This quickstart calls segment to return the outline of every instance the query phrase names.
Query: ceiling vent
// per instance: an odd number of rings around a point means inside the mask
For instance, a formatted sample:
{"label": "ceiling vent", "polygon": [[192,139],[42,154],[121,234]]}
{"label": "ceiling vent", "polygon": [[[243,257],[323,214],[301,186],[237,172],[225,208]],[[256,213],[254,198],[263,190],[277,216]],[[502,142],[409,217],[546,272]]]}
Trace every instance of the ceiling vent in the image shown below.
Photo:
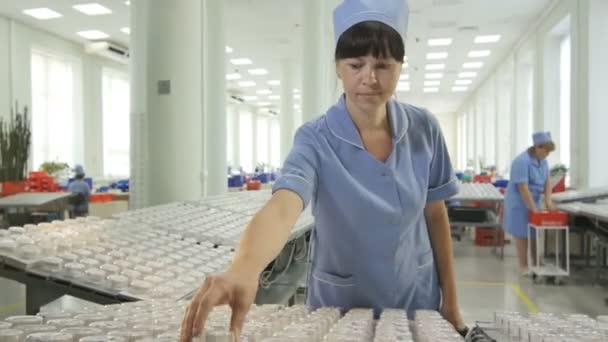
{"label": "ceiling vent", "polygon": [[129,49],[115,43],[106,41],[100,41],[91,43],[85,45],[85,52],[89,54],[93,54],[101,56],[123,64],[128,64],[129,58]]}

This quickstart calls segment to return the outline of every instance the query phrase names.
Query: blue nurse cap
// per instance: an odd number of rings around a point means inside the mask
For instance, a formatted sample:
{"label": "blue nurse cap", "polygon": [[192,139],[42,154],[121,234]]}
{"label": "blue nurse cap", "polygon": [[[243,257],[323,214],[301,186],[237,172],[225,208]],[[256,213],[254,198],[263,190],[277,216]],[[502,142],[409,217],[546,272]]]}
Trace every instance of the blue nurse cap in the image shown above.
{"label": "blue nurse cap", "polygon": [[397,31],[405,42],[407,34],[409,11],[407,0],[344,0],[341,4],[336,7],[333,14],[335,38],[337,42],[342,34],[351,27],[361,22],[368,21],[379,21],[389,26]]}
{"label": "blue nurse cap", "polygon": [[542,132],[537,132],[533,134],[533,141],[534,145],[542,145],[548,143],[553,143],[550,132],[546,131]]}

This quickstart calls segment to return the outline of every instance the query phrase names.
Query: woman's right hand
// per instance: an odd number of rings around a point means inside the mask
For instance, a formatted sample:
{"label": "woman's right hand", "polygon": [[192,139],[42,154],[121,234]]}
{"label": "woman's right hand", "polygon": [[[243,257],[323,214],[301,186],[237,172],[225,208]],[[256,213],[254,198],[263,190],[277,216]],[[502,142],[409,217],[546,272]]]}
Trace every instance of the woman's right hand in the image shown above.
{"label": "woman's right hand", "polygon": [[189,342],[195,337],[199,335],[203,332],[208,315],[215,306],[228,305],[231,307],[232,313],[230,324],[230,330],[233,335],[239,338],[246,316],[255,299],[258,287],[258,275],[250,274],[246,274],[242,272],[228,271],[221,274],[208,276],[204,283],[195,295],[187,308],[182,322],[180,338],[180,342]]}

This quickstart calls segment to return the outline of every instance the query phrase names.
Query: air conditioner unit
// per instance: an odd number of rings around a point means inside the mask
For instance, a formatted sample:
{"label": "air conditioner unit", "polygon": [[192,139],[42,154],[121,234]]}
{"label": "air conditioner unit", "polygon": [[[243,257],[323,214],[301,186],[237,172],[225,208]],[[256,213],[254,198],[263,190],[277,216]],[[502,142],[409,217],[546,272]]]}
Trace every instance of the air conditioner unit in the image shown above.
{"label": "air conditioner unit", "polygon": [[124,64],[128,64],[129,56],[129,49],[112,42],[102,41],[90,43],[85,45],[85,52],[89,54],[95,54],[112,60]]}

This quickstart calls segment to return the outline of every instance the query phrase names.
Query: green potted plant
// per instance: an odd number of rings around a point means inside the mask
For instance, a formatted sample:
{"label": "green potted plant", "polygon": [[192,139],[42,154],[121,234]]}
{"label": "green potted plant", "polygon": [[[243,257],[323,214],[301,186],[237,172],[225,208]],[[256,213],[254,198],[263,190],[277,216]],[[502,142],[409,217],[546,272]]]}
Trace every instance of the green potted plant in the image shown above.
{"label": "green potted plant", "polygon": [[25,191],[25,181],[27,173],[27,166],[30,150],[31,136],[31,132],[29,124],[28,108],[26,105],[20,113],[18,103],[16,103],[15,110],[11,109],[9,120],[0,117],[0,181],[3,185],[2,190],[4,196]]}
{"label": "green potted plant", "polygon": [[47,173],[49,176],[56,177],[61,174],[67,170],[69,170],[69,166],[67,163],[50,161],[47,161],[40,165],[39,170]]}

